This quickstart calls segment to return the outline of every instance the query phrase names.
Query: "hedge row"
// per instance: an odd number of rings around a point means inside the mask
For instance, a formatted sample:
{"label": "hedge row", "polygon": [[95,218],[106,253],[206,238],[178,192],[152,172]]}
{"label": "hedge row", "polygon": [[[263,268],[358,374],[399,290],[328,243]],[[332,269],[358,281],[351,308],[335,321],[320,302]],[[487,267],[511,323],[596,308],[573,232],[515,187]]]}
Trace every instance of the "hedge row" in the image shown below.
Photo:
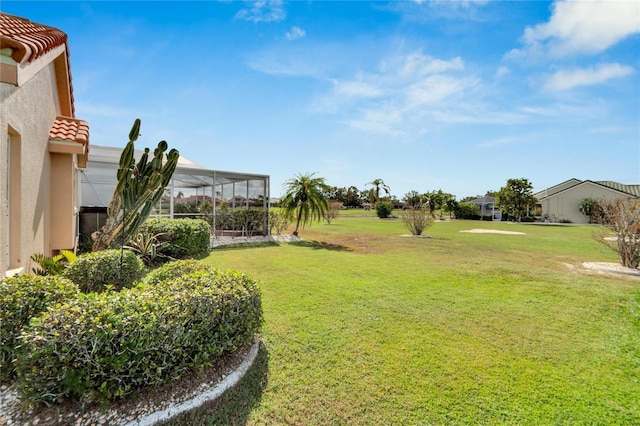
{"label": "hedge row", "polygon": [[84,293],[104,291],[107,286],[111,286],[116,290],[129,287],[135,282],[141,279],[145,272],[145,264],[132,252],[127,250],[109,249],[81,255],[64,270],[63,276],[74,282],[80,289]]}
{"label": "hedge row", "polygon": [[78,296],[79,291],[77,286],[67,279],[57,276],[32,276],[26,275],[7,278],[0,282],[0,377],[5,380],[14,377],[15,373],[13,359],[18,337],[22,329],[29,323],[30,319],[44,311],[49,307]]}
{"label": "hedge row", "polygon": [[210,249],[211,227],[206,221],[199,219],[180,219],[158,218],[150,218],[145,223],[143,229],[149,231],[151,234],[156,235],[159,243],[165,243],[160,245],[159,250],[160,254],[177,259],[199,255],[205,253]]}
{"label": "hedge row", "polygon": [[255,282],[244,274],[222,271],[206,266],[194,266],[194,261],[171,262],[151,273],[148,282],[120,292],[90,293],[79,297],[45,312],[31,322],[31,326],[21,334],[17,355],[18,389],[22,398],[34,402],[49,403],[71,398],[86,402],[120,399],[144,387],[165,383],[180,376],[184,371],[209,365],[213,358],[242,347],[250,342],[262,323],[261,298]]}

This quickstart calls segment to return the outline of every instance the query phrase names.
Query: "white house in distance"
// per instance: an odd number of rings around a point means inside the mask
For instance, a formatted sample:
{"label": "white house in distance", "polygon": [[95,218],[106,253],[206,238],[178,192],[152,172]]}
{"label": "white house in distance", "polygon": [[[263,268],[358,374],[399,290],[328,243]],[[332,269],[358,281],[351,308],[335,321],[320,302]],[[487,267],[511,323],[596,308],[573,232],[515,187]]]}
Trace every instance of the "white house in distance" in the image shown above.
{"label": "white house in distance", "polygon": [[579,206],[581,201],[587,198],[602,200],[629,199],[640,198],[640,185],[627,185],[609,181],[601,181],[581,180],[573,178],[534,194],[541,208],[543,218],[552,222],[567,221],[574,223],[584,224],[589,223],[589,217],[580,212]]}

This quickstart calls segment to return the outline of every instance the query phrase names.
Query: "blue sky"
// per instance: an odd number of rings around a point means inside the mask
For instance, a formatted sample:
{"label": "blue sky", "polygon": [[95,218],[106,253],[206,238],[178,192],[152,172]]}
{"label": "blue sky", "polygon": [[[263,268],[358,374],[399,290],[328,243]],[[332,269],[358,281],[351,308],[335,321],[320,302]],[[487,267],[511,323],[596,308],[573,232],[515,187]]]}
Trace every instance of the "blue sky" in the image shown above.
{"label": "blue sky", "polygon": [[76,115],[90,123],[92,144],[123,147],[134,118],[143,120],[138,147],[153,146],[162,138],[184,156],[208,168],[271,175],[271,196],[279,196],[283,182],[296,174],[315,172],[331,185],[364,188],[373,180],[381,177],[398,199],[411,190],[422,192],[441,189],[460,198],[500,189],[509,178],[529,178],[537,191],[572,178],[640,184],[640,1],[543,2],[463,1],[263,1],[129,2],[98,1],[38,2],[2,0],[2,11],[61,29],[69,35]]}

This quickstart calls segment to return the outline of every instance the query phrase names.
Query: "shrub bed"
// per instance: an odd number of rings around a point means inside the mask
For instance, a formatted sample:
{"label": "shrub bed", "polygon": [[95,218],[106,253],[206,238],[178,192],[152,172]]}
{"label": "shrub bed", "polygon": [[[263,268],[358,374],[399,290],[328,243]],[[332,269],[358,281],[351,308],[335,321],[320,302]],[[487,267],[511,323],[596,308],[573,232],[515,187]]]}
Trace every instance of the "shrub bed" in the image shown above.
{"label": "shrub bed", "polygon": [[9,379],[15,375],[13,360],[17,339],[21,331],[29,322],[32,317],[38,315],[49,307],[69,299],[77,297],[79,291],[77,286],[68,279],[58,276],[39,276],[24,275],[5,279],[0,282],[0,378]]}
{"label": "shrub bed", "polygon": [[[214,358],[250,343],[262,322],[261,298],[256,283],[244,274],[220,271],[210,267],[191,269],[187,262],[182,274],[179,267],[170,263],[167,267],[172,279],[157,285],[145,284],[118,292],[90,293],[48,311],[32,321],[31,325],[20,337],[22,343],[17,352],[18,389],[23,400],[38,403],[50,403],[70,398],[85,402],[121,399],[144,387],[158,385],[179,377],[184,371],[209,366]],[[158,276],[162,275],[163,268],[159,268]]]}
{"label": "shrub bed", "polygon": [[210,225],[205,221],[201,219],[182,219],[152,218],[145,222],[144,228],[156,236],[159,242],[163,243],[159,249],[160,254],[174,258],[182,258],[199,255],[205,253],[210,249],[211,229]]}
{"label": "shrub bed", "polygon": [[143,276],[145,271],[144,263],[132,252],[127,250],[109,249],[80,255],[75,262],[71,263],[64,271],[63,276],[74,282],[80,289],[83,293],[94,292],[100,292],[105,290],[106,286],[113,286],[114,289],[118,290],[129,287]]}

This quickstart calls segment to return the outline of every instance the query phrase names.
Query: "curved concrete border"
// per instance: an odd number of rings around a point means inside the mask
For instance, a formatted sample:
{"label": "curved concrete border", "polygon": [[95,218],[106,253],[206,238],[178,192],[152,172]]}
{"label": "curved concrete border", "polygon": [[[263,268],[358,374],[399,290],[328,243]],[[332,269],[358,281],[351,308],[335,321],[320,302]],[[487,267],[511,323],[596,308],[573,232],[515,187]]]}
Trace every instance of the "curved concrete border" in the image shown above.
{"label": "curved concrete border", "polygon": [[135,420],[125,424],[125,426],[149,426],[161,421],[167,420],[177,415],[198,407],[207,402],[217,399],[226,391],[234,386],[242,379],[253,364],[259,351],[260,342],[257,338],[253,343],[248,353],[242,363],[230,374],[224,379],[213,387],[198,395],[191,399],[157,412],[145,415]]}

